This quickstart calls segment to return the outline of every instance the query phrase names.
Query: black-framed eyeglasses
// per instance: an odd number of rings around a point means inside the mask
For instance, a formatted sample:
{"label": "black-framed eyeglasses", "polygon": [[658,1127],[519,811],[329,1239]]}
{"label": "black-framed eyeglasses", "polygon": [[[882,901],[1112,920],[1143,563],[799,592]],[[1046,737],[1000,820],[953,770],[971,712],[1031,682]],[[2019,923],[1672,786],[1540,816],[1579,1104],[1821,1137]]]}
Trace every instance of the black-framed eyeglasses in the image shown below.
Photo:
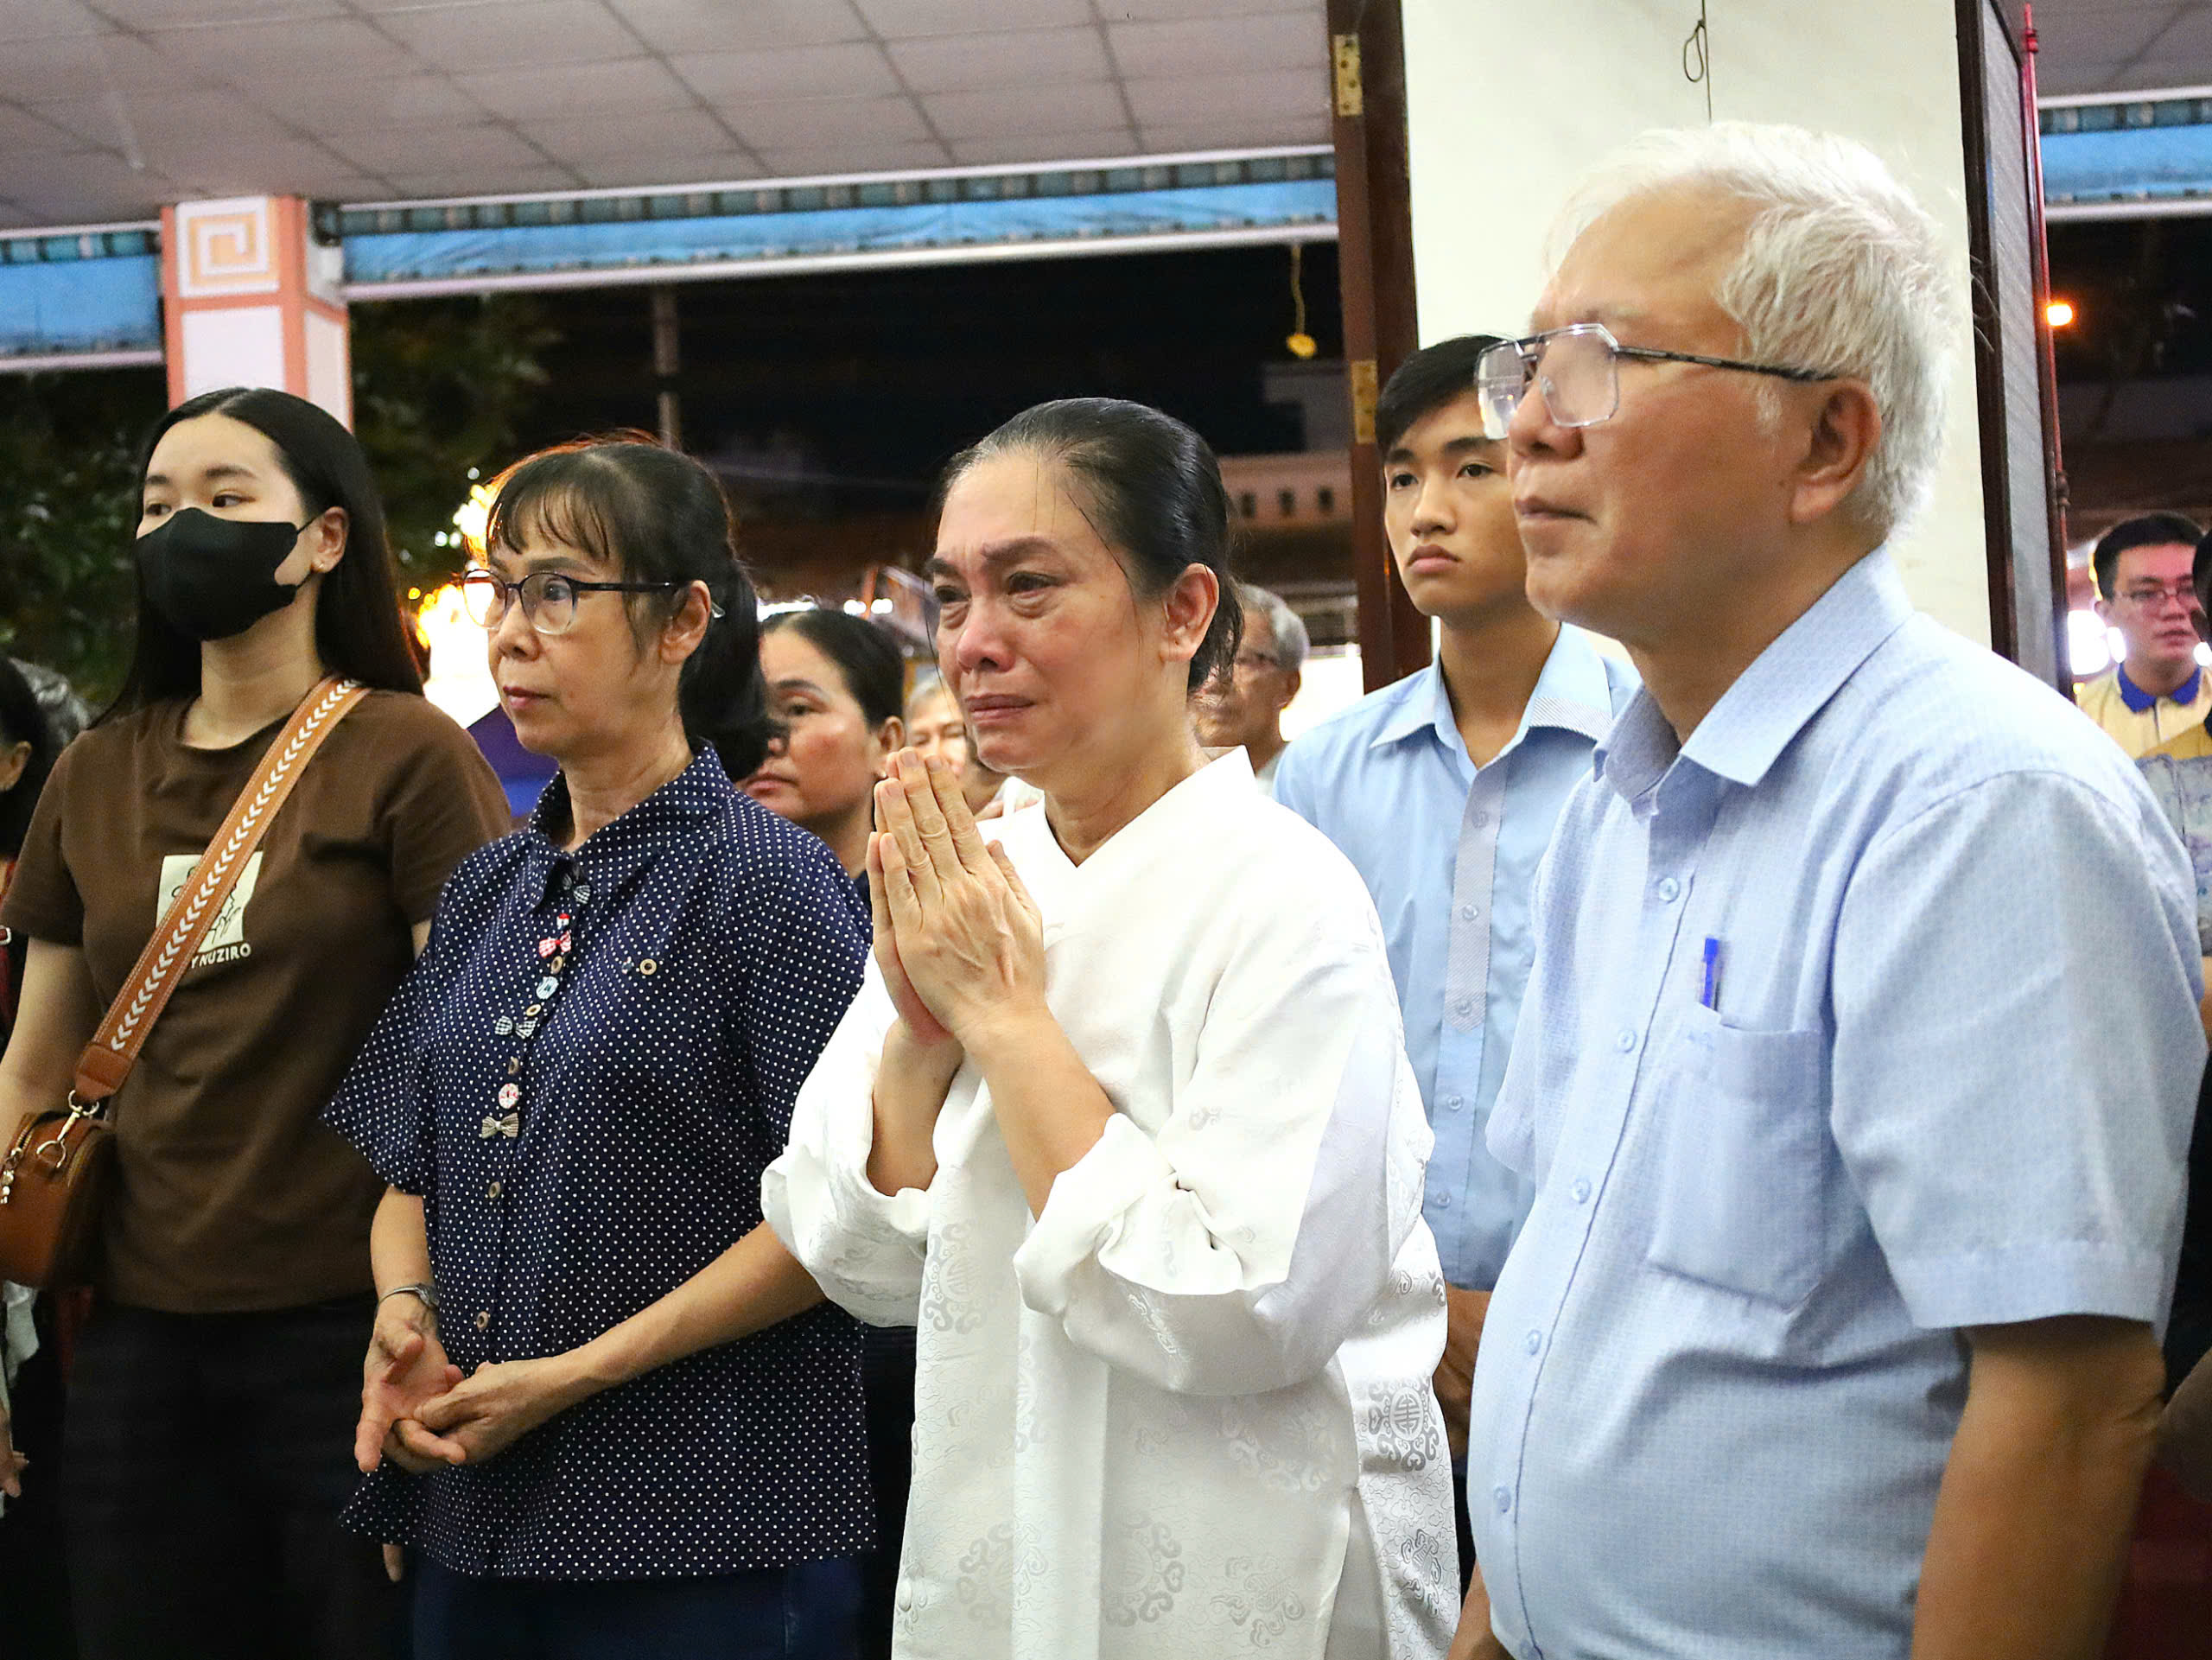
{"label": "black-framed eyeglasses", "polygon": [[471,567],[462,574],[459,584],[466,612],[475,623],[487,629],[497,627],[505,617],[512,596],[518,597],[525,620],[537,634],[550,636],[563,633],[574,624],[579,596],[595,592],[669,593],[688,586],[678,582],[646,583],[592,582],[556,572],[538,571],[511,583],[486,568]]}
{"label": "black-framed eyeglasses", "polygon": [[1618,411],[1619,398],[1618,362],[1622,357],[1641,361],[1683,363],[1806,383],[1837,378],[1828,372],[1622,345],[1604,324],[1585,321],[1488,347],[1477,359],[1475,379],[1487,438],[1503,440],[1519,404],[1532,385],[1541,391],[1552,421],[1563,427],[1583,428],[1604,423]]}

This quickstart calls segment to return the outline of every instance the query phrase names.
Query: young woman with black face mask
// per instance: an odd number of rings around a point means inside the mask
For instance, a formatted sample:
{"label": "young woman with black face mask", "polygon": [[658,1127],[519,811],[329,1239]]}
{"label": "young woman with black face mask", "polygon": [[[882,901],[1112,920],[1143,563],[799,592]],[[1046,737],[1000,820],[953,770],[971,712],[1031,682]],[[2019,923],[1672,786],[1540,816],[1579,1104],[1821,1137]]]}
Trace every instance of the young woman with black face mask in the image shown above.
{"label": "young woman with black face mask", "polygon": [[377,1549],[336,1524],[354,1481],[342,1434],[361,1388],[359,1333],[374,1302],[368,1228],[383,1186],[316,1116],[423,941],[446,875],[508,824],[499,785],[463,731],[425,701],[404,639],[379,503],[359,443],[321,409],[276,391],[232,389],[189,400],[155,428],[142,469],[137,649],[121,696],[57,763],[32,821],[0,922],[29,941],[16,1025],[0,1071],[0,1121],[60,1099],[105,1009],[275,737],[327,674],[372,687],[302,770],[110,1104],[118,1161],[101,1217],[97,1311],[78,1345],[62,1455],[74,1626],[85,1660],[177,1660],[204,1656],[366,1657],[397,1652],[402,1612]]}

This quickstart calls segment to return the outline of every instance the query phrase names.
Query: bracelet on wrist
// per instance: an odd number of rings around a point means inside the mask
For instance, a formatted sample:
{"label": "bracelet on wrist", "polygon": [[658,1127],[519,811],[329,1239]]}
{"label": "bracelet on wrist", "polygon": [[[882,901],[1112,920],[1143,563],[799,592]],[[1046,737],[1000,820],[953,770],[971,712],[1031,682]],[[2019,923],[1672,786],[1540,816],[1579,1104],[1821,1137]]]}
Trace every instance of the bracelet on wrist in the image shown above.
{"label": "bracelet on wrist", "polygon": [[404,1294],[416,1298],[435,1315],[440,1305],[435,1285],[430,1283],[411,1283],[394,1287],[380,1294],[378,1300],[378,1306],[393,1297]]}

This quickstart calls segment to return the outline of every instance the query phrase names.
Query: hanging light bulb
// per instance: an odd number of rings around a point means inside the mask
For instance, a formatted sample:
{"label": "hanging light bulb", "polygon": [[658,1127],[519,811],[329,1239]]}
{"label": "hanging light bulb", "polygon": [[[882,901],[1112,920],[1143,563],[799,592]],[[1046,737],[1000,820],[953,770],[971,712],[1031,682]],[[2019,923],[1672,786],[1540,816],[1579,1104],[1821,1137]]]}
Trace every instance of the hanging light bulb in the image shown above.
{"label": "hanging light bulb", "polygon": [[1306,308],[1302,289],[1302,244],[1294,242],[1291,245],[1291,289],[1294,309],[1294,330],[1286,339],[1285,345],[1292,354],[1301,360],[1313,359],[1318,352],[1318,343],[1306,331]]}

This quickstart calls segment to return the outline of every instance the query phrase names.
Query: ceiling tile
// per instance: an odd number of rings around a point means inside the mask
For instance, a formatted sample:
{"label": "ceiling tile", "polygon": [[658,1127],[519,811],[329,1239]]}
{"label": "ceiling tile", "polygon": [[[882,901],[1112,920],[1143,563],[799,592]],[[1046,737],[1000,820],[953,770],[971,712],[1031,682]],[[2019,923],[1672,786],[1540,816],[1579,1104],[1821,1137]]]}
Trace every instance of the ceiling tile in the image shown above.
{"label": "ceiling tile", "polygon": [[505,166],[532,168],[546,164],[546,156],[513,131],[501,126],[475,125],[454,127],[430,126],[328,137],[327,146],[359,170],[385,175],[447,170],[461,165],[478,169]]}
{"label": "ceiling tile", "polygon": [[846,0],[747,0],[734,5],[728,0],[607,0],[652,48],[665,52],[715,52],[820,44],[863,39],[868,29]]}
{"label": "ceiling tile", "polygon": [[113,24],[129,29],[145,29],[246,21],[273,22],[340,15],[346,8],[337,0],[100,0],[100,10]]}
{"label": "ceiling tile", "polygon": [[911,99],[901,97],[871,99],[825,99],[783,103],[760,103],[722,112],[741,139],[755,149],[817,148],[864,148],[870,144],[927,141],[930,136]]}
{"label": "ceiling tile", "polygon": [[343,65],[350,74],[368,77],[398,74],[418,69],[420,64],[406,48],[359,19],[306,20],[277,29],[255,24],[161,31],[146,37],[162,55],[194,73],[240,85],[327,78],[333,65]]}
{"label": "ceiling tile", "polygon": [[7,0],[0,7],[0,41],[28,41],[60,36],[87,35],[103,31],[107,26],[77,0]]}
{"label": "ceiling tile", "polygon": [[678,74],[704,98],[715,104],[734,99],[868,96],[895,92],[899,90],[881,48],[872,43],[858,42],[749,51],[688,54],[674,60]]}
{"label": "ceiling tile", "polygon": [[923,101],[936,129],[949,139],[1004,137],[1052,131],[1099,130],[1126,123],[1128,115],[1116,88],[1104,81],[937,94]]}
{"label": "ceiling tile", "polygon": [[101,95],[111,85],[124,88],[173,86],[178,79],[176,69],[142,39],[127,35],[112,35],[36,41],[10,44],[0,55],[0,98],[50,99]]}
{"label": "ceiling tile", "polygon": [[642,115],[537,121],[522,124],[523,135],[556,159],[575,165],[679,156],[692,153],[729,152],[734,149],[729,136],[704,111],[690,109]]}
{"label": "ceiling tile", "polygon": [[42,220],[28,208],[10,200],[0,198],[0,226],[11,229],[35,227]]}
{"label": "ceiling tile", "polygon": [[1135,154],[1138,149],[1134,131],[1126,127],[1094,132],[1059,131],[1037,135],[960,140],[953,144],[954,158],[958,164],[974,166],[1014,163],[1038,163],[1105,159]]}
{"label": "ceiling tile", "polygon": [[[1015,10],[1002,0],[853,0],[872,28],[886,40],[929,35],[1003,32],[1014,18],[1008,14]],[[1089,0],[1020,0],[1018,22],[1027,27],[1089,23],[1093,18]]]}
{"label": "ceiling tile", "polygon": [[693,97],[657,59],[634,58],[607,62],[511,69],[455,77],[461,92],[492,114],[508,118],[554,118],[569,115],[651,111],[691,106]]}
{"label": "ceiling tile", "polygon": [[1318,68],[1307,71],[1287,70],[1129,80],[1126,85],[1130,104],[1140,124],[1168,123],[1188,125],[1205,118],[1217,118],[1228,124],[1247,117],[1286,119],[1310,118],[1321,122],[1325,137],[1328,114],[1328,80]]}
{"label": "ceiling tile", "polygon": [[390,12],[379,16],[380,26],[435,66],[451,73],[557,63],[594,62],[638,54],[643,48],[617,18],[596,0],[492,0],[491,3]]}
{"label": "ceiling tile", "polygon": [[666,187],[671,183],[713,183],[759,177],[762,167],[749,153],[729,148],[726,139],[719,148],[690,151],[674,156],[646,156],[596,162],[579,162],[572,164],[587,186],[598,188]]}
{"label": "ceiling tile", "polygon": [[480,118],[484,112],[444,77],[424,75],[329,81],[264,80],[241,89],[255,106],[317,133],[335,135],[429,124],[457,124]]}
{"label": "ceiling tile", "polygon": [[828,175],[924,169],[947,166],[950,160],[942,146],[926,138],[888,142],[847,140],[832,134],[823,143],[772,148],[761,153],[766,177],[782,178]]}
{"label": "ceiling tile", "polygon": [[1322,0],[1100,0],[1100,10],[1109,22],[1185,19],[1302,12],[1311,17],[1315,27],[1325,32],[1325,6]]}
{"label": "ceiling tile", "polygon": [[1107,31],[1120,72],[1129,78],[1163,78],[1231,71],[1242,73],[1322,67],[1328,58],[1327,31],[1313,19],[1295,13],[1255,17],[1116,24]]}
{"label": "ceiling tile", "polygon": [[83,150],[87,145],[76,133],[23,109],[0,104],[0,154],[9,157],[10,168],[16,158],[36,155],[64,154]]}
{"label": "ceiling tile", "polygon": [[[2195,5],[2185,8],[2169,27],[2146,42],[2152,56],[2158,60],[2161,70],[2183,61],[2199,60],[2212,54],[2212,7]],[[2109,50],[2098,54],[2102,56],[2135,55]],[[2114,31],[2115,37],[2124,43],[2127,36],[2121,31]],[[2167,80],[2166,85],[2180,85],[2179,80]]]}
{"label": "ceiling tile", "polygon": [[573,189],[579,183],[572,170],[551,164],[533,168],[479,167],[469,165],[418,174],[389,175],[397,200],[459,196],[520,194]]}
{"label": "ceiling tile", "polygon": [[890,56],[906,83],[913,91],[923,93],[993,88],[1010,85],[1107,79],[1112,73],[1099,33],[1093,28],[1072,28],[899,41],[890,44]]}
{"label": "ceiling tile", "polygon": [[1328,143],[1331,129],[1326,114],[1309,118],[1273,116],[1262,113],[1241,117],[1211,114],[1199,122],[1147,122],[1140,127],[1141,148],[1147,154],[1166,154]]}

